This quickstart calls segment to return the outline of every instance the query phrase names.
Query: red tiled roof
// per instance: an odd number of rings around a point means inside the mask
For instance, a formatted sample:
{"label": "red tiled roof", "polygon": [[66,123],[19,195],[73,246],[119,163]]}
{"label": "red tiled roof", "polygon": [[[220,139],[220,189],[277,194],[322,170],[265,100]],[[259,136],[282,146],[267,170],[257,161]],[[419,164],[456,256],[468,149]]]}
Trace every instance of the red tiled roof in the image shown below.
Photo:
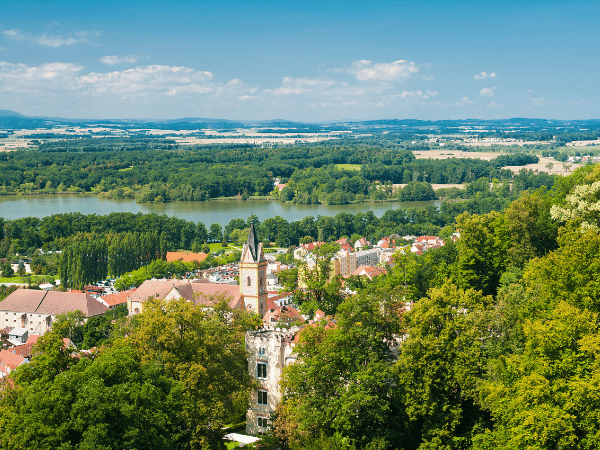
{"label": "red tiled roof", "polygon": [[207,253],[177,252],[167,252],[166,257],[167,262],[180,261],[186,262],[190,262],[197,261],[202,262],[208,255]]}
{"label": "red tiled roof", "polygon": [[32,347],[36,344],[32,343],[28,343],[21,345],[12,348],[8,350],[11,351],[15,354],[20,356],[24,358],[30,358],[32,353]]}
{"label": "red tiled roof", "polygon": [[1,329],[0,330],[0,335],[8,335],[14,328],[15,327],[8,326]]}
{"label": "red tiled roof", "polygon": [[301,246],[307,250],[311,251],[317,247],[319,247],[325,244],[325,242],[317,241],[312,242],[307,244],[301,244]]}
{"label": "red tiled roof", "polygon": [[176,280],[146,280],[138,287],[136,291],[132,293],[129,297],[132,301],[143,302],[150,298],[158,298],[163,299],[172,289],[176,285],[184,284],[182,281]]}
{"label": "red tiled roof", "polygon": [[243,304],[239,286],[237,285],[230,285],[211,283],[203,283],[197,284],[195,283],[190,286],[192,286],[194,297],[193,301],[195,303],[209,306],[214,304],[214,299],[219,299],[223,297],[228,300],[228,306],[232,309],[245,309]]}
{"label": "red tiled roof", "polygon": [[18,289],[4,299],[0,304],[0,311],[4,311],[53,315],[61,314],[78,310],[84,313],[87,317],[91,317],[102,314],[107,311],[107,307],[97,300],[87,294],[74,292],[42,291],[26,289]]}
{"label": "red tiled roof", "polygon": [[290,306],[283,306],[283,307],[274,309],[274,310],[269,309],[263,318],[263,321],[269,323],[281,321],[290,322],[297,322],[302,323],[306,321],[300,314],[296,309]]}
{"label": "red tiled roof", "polygon": [[135,288],[128,290],[106,295],[101,297],[104,302],[110,307],[113,307],[122,304],[127,303],[127,298],[137,289]]}
{"label": "red tiled roof", "polygon": [[382,267],[379,267],[367,265],[360,265],[353,273],[353,275],[362,275],[366,276],[371,280],[375,277],[387,273],[386,269]]}
{"label": "red tiled roof", "polygon": [[[10,350],[0,350],[0,368],[3,372],[7,373],[13,370],[17,367],[25,362],[25,359],[21,356],[14,353]],[[8,368],[8,371],[4,370]]]}
{"label": "red tiled roof", "polygon": [[41,336],[41,335],[32,334],[30,335],[29,335],[27,340],[26,343],[27,344],[35,344],[37,341]]}

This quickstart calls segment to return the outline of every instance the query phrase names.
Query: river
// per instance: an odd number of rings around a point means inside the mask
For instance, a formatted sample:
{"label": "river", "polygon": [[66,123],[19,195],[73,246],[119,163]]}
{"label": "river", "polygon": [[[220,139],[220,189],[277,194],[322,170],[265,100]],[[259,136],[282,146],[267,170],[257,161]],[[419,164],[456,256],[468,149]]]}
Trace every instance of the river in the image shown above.
{"label": "river", "polygon": [[208,226],[214,222],[224,226],[236,218],[246,219],[253,213],[262,221],[278,215],[290,222],[300,220],[307,216],[333,216],[341,212],[352,213],[372,211],[380,218],[386,210],[411,207],[440,206],[440,201],[367,203],[340,205],[300,205],[284,204],[278,201],[236,200],[183,201],[160,204],[139,204],[132,200],[120,200],[102,199],[96,196],[86,196],[68,195],[59,196],[0,197],[0,216],[7,220],[12,220],[24,217],[42,217],[59,213],[79,212],[83,214],[96,214],[103,215],[115,212],[149,213],[164,214],[195,222],[201,221]]}

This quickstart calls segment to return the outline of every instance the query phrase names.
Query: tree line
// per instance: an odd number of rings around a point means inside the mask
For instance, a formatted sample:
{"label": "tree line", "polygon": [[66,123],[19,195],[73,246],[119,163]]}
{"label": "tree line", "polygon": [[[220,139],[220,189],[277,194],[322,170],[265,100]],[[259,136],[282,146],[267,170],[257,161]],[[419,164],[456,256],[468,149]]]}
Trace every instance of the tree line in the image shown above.
{"label": "tree line", "polygon": [[[509,182],[513,177],[511,171],[500,169],[504,164],[531,161],[536,157],[525,155],[503,155],[501,159],[490,161],[471,159],[415,159],[410,149],[399,146],[389,148],[370,145],[304,146],[265,148],[253,146],[204,147],[194,146],[184,149],[170,149],[171,144],[156,140],[121,141],[112,138],[59,141],[40,145],[38,150],[7,152],[0,155],[0,194],[39,193],[94,193],[109,198],[131,198],[139,202],[200,201],[218,197],[251,196],[264,196],[272,193],[275,179],[290,180],[290,187],[280,199],[287,201],[336,204],[366,200],[379,184],[390,183],[396,184],[414,181],[445,184],[469,183],[483,176]],[[339,167],[354,165],[357,170]]]}

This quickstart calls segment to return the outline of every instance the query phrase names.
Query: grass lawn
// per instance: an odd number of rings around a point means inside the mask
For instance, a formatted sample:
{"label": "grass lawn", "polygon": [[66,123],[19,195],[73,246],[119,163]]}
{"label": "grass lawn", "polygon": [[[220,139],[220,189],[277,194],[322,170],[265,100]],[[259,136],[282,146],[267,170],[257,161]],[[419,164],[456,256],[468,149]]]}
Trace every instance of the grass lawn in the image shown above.
{"label": "grass lawn", "polygon": [[229,245],[226,247],[222,247],[222,245],[219,241],[218,243],[212,243],[208,244],[209,247],[211,252],[217,252],[221,250],[229,251],[234,250],[234,247],[233,247]]}
{"label": "grass lawn", "polygon": [[7,283],[30,284],[42,284],[47,282],[54,283],[55,277],[47,275],[31,275],[29,276],[2,277],[0,277],[0,283]]}

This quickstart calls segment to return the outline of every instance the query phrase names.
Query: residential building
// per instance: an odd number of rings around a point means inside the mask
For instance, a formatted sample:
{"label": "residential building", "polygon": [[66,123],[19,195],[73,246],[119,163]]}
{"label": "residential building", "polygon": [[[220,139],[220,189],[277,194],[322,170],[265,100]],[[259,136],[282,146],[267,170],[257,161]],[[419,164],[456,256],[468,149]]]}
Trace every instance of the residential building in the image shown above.
{"label": "residential building", "polygon": [[87,318],[103,314],[108,310],[106,306],[86,293],[47,291],[24,289],[18,289],[5,298],[0,304],[0,327],[19,327],[27,329],[29,334],[43,334],[50,329],[57,315],[80,310]]}
{"label": "residential building", "polygon": [[206,279],[192,280],[174,280],[166,279],[158,280],[154,279],[145,281],[127,297],[128,315],[134,315],[143,312],[144,303],[151,298],[155,298],[163,300],[170,300],[183,298],[194,303],[205,306],[211,306],[222,299],[227,301],[230,308],[235,309],[243,309],[244,307],[241,295],[238,286],[214,283],[209,283]]}

